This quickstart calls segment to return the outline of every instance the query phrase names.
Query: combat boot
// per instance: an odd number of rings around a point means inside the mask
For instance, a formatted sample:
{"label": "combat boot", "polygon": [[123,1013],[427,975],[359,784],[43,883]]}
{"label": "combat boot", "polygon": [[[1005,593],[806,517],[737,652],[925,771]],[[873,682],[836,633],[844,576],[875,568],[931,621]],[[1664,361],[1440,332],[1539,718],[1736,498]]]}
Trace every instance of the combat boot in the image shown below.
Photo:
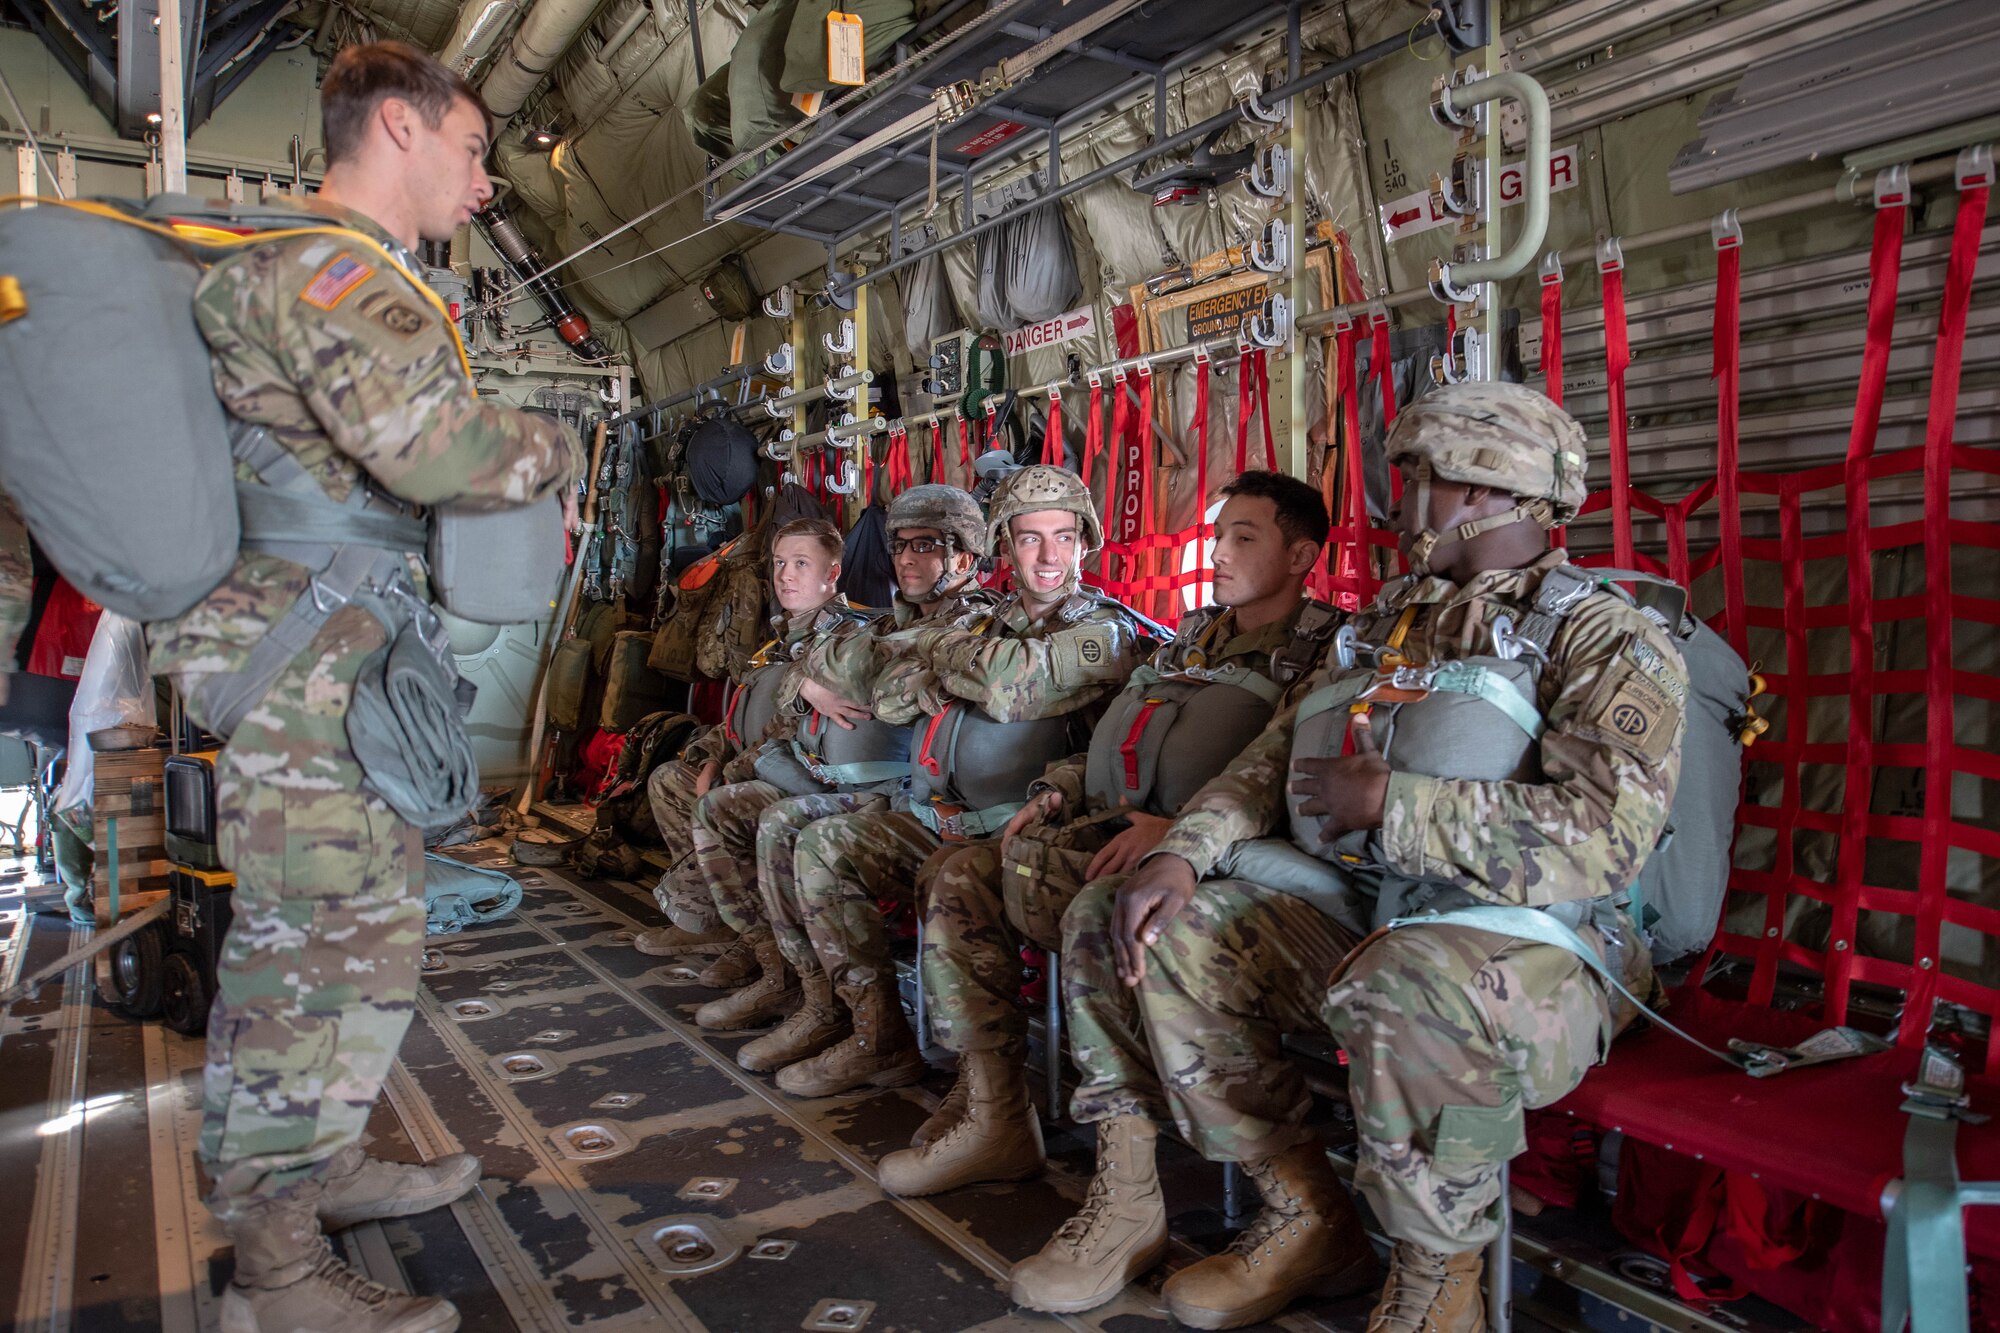
{"label": "combat boot", "polygon": [[697,1025],[710,1030],[734,1030],[761,1025],[786,1015],[799,1005],[802,997],[799,986],[774,937],[767,933],[752,944],[756,960],[762,970],[756,980],[725,997],[702,1005],[695,1014]]}
{"label": "combat boot", "polygon": [[220,1319],[221,1333],[449,1333],[461,1324],[457,1309],[445,1300],[401,1294],[371,1281],[335,1258],[315,1216],[320,1190],[316,1181],[286,1196],[228,1208],[222,1222],[235,1250],[235,1275],[223,1297]]}
{"label": "combat boot", "polygon": [[710,949],[716,946],[733,943],[737,938],[734,933],[722,927],[706,932],[691,932],[673,924],[643,931],[634,936],[633,945],[636,950],[649,956],[672,957]]}
{"label": "combat boot", "polygon": [[449,1154],[426,1164],[394,1163],[368,1157],[358,1143],[350,1143],[329,1159],[317,1208],[319,1222],[329,1232],[367,1221],[414,1215],[446,1205],[473,1189],[480,1179],[481,1165],[477,1157],[463,1153]]}
{"label": "combat boot", "polygon": [[1480,1250],[1445,1255],[1410,1243],[1398,1241],[1393,1247],[1390,1272],[1384,1291],[1367,1324],[1367,1333],[1484,1333],[1486,1326],[1483,1285],[1484,1255]]}
{"label": "combat boot", "polygon": [[816,1055],[846,1038],[852,1030],[844,1009],[835,999],[830,977],[821,970],[800,978],[802,1002],[775,1030],[744,1045],[737,1054],[738,1066],[757,1073],[775,1070]]}
{"label": "combat boot", "polygon": [[1022,1180],[1040,1174],[1046,1167],[1041,1132],[1023,1067],[1000,1052],[974,1052],[961,1056],[960,1082],[968,1087],[965,1113],[940,1135],[921,1146],[890,1153],[878,1165],[878,1183],[889,1194],[905,1197],[927,1196],[974,1183]]}
{"label": "combat boot", "polygon": [[753,982],[763,969],[757,951],[757,941],[749,936],[734,936],[725,950],[696,976],[698,984],[712,989],[733,990]]}
{"label": "combat boot", "polygon": [[952,1085],[936,1110],[919,1127],[912,1137],[910,1146],[920,1149],[933,1139],[941,1136],[965,1114],[968,1101],[968,1076],[962,1064]]}
{"label": "combat boot", "polygon": [[1041,1251],[1015,1265],[1010,1276],[1012,1301],[1029,1309],[1051,1313],[1076,1313],[1100,1306],[1160,1261],[1168,1245],[1168,1223],[1156,1167],[1157,1126],[1148,1118],[1121,1115],[1097,1124],[1097,1167],[1081,1211],[1064,1223]]}
{"label": "combat boot", "polygon": [[852,1032],[846,1039],[810,1059],[781,1068],[775,1079],[779,1088],[794,1097],[823,1097],[868,1085],[884,1088],[900,1087],[918,1081],[926,1068],[914,1035],[906,1020],[894,985],[880,981],[864,985],[846,985],[835,988],[852,1015]]}
{"label": "combat boot", "polygon": [[1272,1157],[1242,1164],[1244,1171],[1256,1185],[1264,1205],[1257,1217],[1220,1253],[1181,1270],[1168,1279],[1162,1290],[1174,1318],[1197,1329],[1228,1329],[1265,1321],[1304,1295],[1346,1296],[1371,1288],[1378,1277],[1378,1262],[1351,1197],[1332,1169],[1321,1144],[1315,1139]]}

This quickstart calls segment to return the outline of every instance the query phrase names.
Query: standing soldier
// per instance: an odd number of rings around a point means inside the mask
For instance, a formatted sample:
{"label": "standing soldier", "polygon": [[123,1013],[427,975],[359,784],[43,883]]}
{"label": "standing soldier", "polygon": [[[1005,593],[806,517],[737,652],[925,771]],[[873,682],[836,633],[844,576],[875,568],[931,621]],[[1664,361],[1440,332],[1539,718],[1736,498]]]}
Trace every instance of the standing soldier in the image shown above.
{"label": "standing soldier", "polygon": [[[235,1246],[235,1275],[223,1298],[223,1329],[420,1333],[458,1327],[449,1302],[400,1294],[364,1279],[335,1258],[321,1228],[412,1213],[448,1202],[476,1184],[479,1162],[460,1154],[426,1166],[400,1166],[365,1158],[358,1140],[413,1012],[425,924],[420,833],[377,794],[348,738],[347,718],[363,663],[392,637],[369,604],[395,602],[393,586],[339,605],[231,731],[203,689],[245,669],[257,644],[319,589],[312,569],[248,546],[227,581],[187,614],[150,627],[153,670],[174,676],[197,723],[231,735],[215,767],[220,855],[235,875],[234,921],[218,964],[219,991],[210,1019],[200,1156],[212,1186],[208,1201]],[[339,502],[366,488],[416,505],[523,506],[574,483],[582,467],[575,438],[556,422],[477,397],[451,325],[424,295],[410,251],[420,239],[447,240],[489,199],[490,116],[468,85],[422,52],[395,42],[345,49],[323,79],[326,182],[300,223],[351,230],[259,244],[215,266],[198,289],[194,315],[212,350],[216,389],[234,416],[260,426],[322,493]]]}
{"label": "standing soldier", "polygon": [[1008,475],[993,498],[987,529],[989,545],[1005,549],[1014,566],[1015,593],[996,607],[967,615],[949,627],[912,629],[894,636],[895,658],[875,685],[874,714],[883,721],[918,727],[910,791],[889,811],[838,816],[810,825],[798,838],[789,905],[851,1017],[852,1034],[817,1055],[779,1070],[777,1085],[794,1096],[823,1096],[868,1084],[889,1088],[916,1081],[924,1065],[896,992],[879,897],[913,898],[925,862],[947,844],[996,836],[1018,810],[1029,782],[1055,760],[1075,751],[1091,709],[1118,689],[1149,651],[1156,628],[1119,603],[1080,586],[1082,560],[1103,543],[1089,489],[1072,472],[1039,464]]}
{"label": "standing soldier", "polygon": [[654,956],[676,956],[722,944],[728,948],[702,972],[703,983],[720,989],[739,985],[759,975],[754,940],[745,940],[716,903],[696,861],[691,809],[712,789],[753,778],[751,759],[778,714],[778,692],[792,665],[816,637],[862,619],[837,592],[843,543],[838,527],[824,519],[798,519],[779,528],[772,540],[772,585],[781,609],[771,622],[775,637],[759,649],[734,683],[724,721],[698,732],[675,759],[656,768],[648,779],[649,806],[675,864],[655,887],[655,897],[671,924],[641,932],[633,942],[639,952]]}
{"label": "standing soldier", "polygon": [[878,1168],[883,1189],[899,1195],[926,1195],[981,1181],[1024,1178],[1044,1168],[1025,1071],[1027,1024],[1020,1002],[1022,945],[1060,949],[1062,914],[1087,883],[1126,872],[1156,846],[1182,805],[1266,725],[1286,687],[1313,670],[1340,617],[1331,606],[1302,599],[1303,580],[1319,558],[1330,525],[1325,505],[1315,488],[1275,472],[1253,471],[1231,482],[1214,531],[1214,606],[1186,616],[1175,639],[1134,675],[1094,729],[1088,753],[1067,759],[1037,780],[1000,841],[978,842],[949,854],[925,887],[926,927],[921,965],[936,1040],[959,1056],[959,1081],[913,1148],[886,1156]]}
{"label": "standing soldier", "polygon": [[697,1023],[708,1028],[742,1028],[783,1016],[779,1030],[746,1045],[737,1055],[743,1068],[765,1070],[803,1059],[846,1036],[846,1020],[796,921],[771,918],[761,886],[763,864],[783,867],[774,874],[789,885],[794,839],[806,823],[864,809],[887,810],[891,790],[908,776],[910,735],[875,719],[865,703],[885,658],[884,637],[904,629],[947,623],[991,599],[975,585],[976,568],[985,548],[984,518],[971,495],[954,487],[934,484],[905,489],[891,504],[886,523],[898,590],[891,613],[815,641],[778,688],[782,733],[769,738],[753,759],[758,778],[714,789],[695,804],[693,837],[704,876],[727,922],[746,921],[745,938],[755,937],[762,974],[756,982],[698,1010]]}
{"label": "standing soldier", "polygon": [[[1395,917],[1482,903],[1548,910],[1640,994],[1652,983],[1646,953],[1616,907],[1661,835],[1677,780],[1687,675],[1669,636],[1627,598],[1548,548],[1544,530],[1573,516],[1583,497],[1584,433],[1557,405],[1519,384],[1446,386],[1400,414],[1387,446],[1407,485],[1394,520],[1412,571],[1356,620],[1357,639],[1308,680],[1264,733],[1203,790],[1120,891],[1082,895],[1065,918],[1065,956],[1100,960],[1065,977],[1074,1042],[1100,1053],[1074,1104],[1079,1119],[1099,1123],[1100,1165],[1083,1211],[1015,1272],[1015,1296],[1029,1305],[1107,1297],[1135,1272],[1130,1237],[1160,1223],[1152,1122],[1165,1111],[1208,1158],[1241,1161],[1265,1207],[1224,1252],[1175,1273],[1163,1288],[1174,1317],[1195,1328],[1230,1328],[1269,1318],[1305,1292],[1360,1291],[1374,1279],[1375,1259],[1353,1204],[1303,1123],[1309,1094],[1267,1032],[1321,1020],[1344,1045],[1360,1139],[1359,1184],[1394,1243],[1392,1274],[1369,1325],[1371,1333],[1470,1333],[1484,1326],[1481,1251],[1496,1232],[1500,1168],[1523,1144],[1522,1109],[1549,1104],[1572,1089],[1631,1015],[1578,957],[1560,948],[1446,923],[1368,934]],[[1339,755],[1352,718],[1353,754]]]}

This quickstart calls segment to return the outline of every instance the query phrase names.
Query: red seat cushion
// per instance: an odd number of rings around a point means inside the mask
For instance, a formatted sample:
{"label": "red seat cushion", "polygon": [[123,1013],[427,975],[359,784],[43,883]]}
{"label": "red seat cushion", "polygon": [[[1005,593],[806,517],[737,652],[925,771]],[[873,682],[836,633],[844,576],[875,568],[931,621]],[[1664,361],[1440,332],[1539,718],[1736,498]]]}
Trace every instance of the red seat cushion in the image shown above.
{"label": "red seat cushion", "polygon": [[[1578,1089],[1551,1109],[1729,1169],[1755,1173],[1760,1179],[1869,1217],[1879,1217],[1882,1188],[1902,1175],[1902,1147],[1908,1116],[1898,1109],[1904,1099],[1901,1086],[1913,1076],[1919,1052],[1906,1048],[1757,1079],[1734,1070],[1662,1029],[1652,1028],[1619,1040],[1607,1064],[1591,1072]],[[1718,1000],[1682,991],[1669,1012],[1674,1021],[1718,1048],[1731,1036],[1792,1045],[1823,1026],[1807,1016]],[[1961,1179],[2000,1180],[2000,1122],[1960,1126],[1957,1144]],[[2000,1254],[2000,1209],[1975,1209],[1968,1213],[1968,1246],[1977,1253]],[[1970,1086],[1974,1111],[2000,1114],[2000,1083],[1974,1079]]]}

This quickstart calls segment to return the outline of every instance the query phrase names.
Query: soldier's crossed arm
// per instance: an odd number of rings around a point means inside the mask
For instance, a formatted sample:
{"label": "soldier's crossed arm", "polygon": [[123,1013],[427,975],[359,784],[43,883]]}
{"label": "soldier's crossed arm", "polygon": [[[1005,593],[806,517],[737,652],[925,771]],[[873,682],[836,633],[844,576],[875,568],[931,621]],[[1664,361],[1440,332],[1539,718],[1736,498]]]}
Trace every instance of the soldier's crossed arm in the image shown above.
{"label": "soldier's crossed arm", "polygon": [[1664,829],[1678,777],[1688,682],[1684,668],[1663,632],[1634,609],[1607,595],[1578,608],[1559,636],[1543,682],[1547,728],[1540,744],[1544,783],[1454,781],[1397,773],[1390,777],[1382,834],[1389,864],[1407,874],[1448,877],[1473,894],[1499,902],[1535,906],[1614,893],[1631,885]]}
{"label": "soldier's crossed arm", "polygon": [[252,251],[212,269],[197,295],[196,313],[205,333],[243,323],[262,327],[279,370],[336,447],[366,470],[388,492],[408,502],[493,507],[522,506],[574,481],[583,467],[580,447],[567,425],[481,399],[465,377],[450,330],[408,278],[371,249],[344,247],[337,238],[315,238]]}
{"label": "soldier's crossed arm", "polygon": [[950,695],[976,703],[997,721],[1008,722],[1058,716],[1082,709],[1120,686],[1149,654],[1151,642],[1138,634],[1124,617],[1109,611],[1066,624],[1039,638],[991,638],[960,630],[942,631],[930,640],[926,655],[940,683]]}
{"label": "soldier's crossed arm", "polygon": [[1252,742],[1191,798],[1153,854],[1176,855],[1192,864],[1198,877],[1206,877],[1234,843],[1266,836],[1279,828],[1286,815],[1285,794],[1297,707],[1296,697],[1286,703]]}

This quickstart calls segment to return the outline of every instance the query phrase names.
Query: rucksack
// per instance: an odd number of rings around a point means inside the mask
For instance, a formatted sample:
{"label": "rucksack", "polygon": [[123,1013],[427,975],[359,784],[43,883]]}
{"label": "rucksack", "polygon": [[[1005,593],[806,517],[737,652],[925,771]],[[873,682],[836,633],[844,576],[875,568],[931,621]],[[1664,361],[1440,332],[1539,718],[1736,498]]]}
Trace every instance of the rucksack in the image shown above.
{"label": "rucksack", "polygon": [[701,291],[704,298],[720,317],[730,322],[740,322],[748,319],[757,312],[759,298],[749,274],[746,261],[740,253],[732,253],[724,256],[702,280]]}
{"label": "rucksack", "polygon": [[667,710],[645,716],[628,732],[606,792],[597,807],[593,834],[609,834],[627,845],[658,846],[661,840],[648,797],[648,781],[656,767],[675,759],[700,727],[698,720],[685,713]]}
{"label": "rucksack", "polygon": [[837,590],[855,605],[878,608],[889,607],[896,591],[893,561],[889,551],[886,509],[877,502],[865,508],[845,539]]}
{"label": "rucksack", "polygon": [[704,608],[699,627],[696,668],[706,676],[735,679],[771,635],[766,610],[766,596],[769,584],[768,566],[761,538],[734,543],[722,559],[716,589]]}
{"label": "rucksack", "polygon": [[745,547],[756,548],[756,534],[744,534],[687,567],[675,582],[675,598],[672,610],[657,627],[646,665],[675,679],[693,684],[700,677],[701,632],[709,607],[722,590],[725,558]]}

